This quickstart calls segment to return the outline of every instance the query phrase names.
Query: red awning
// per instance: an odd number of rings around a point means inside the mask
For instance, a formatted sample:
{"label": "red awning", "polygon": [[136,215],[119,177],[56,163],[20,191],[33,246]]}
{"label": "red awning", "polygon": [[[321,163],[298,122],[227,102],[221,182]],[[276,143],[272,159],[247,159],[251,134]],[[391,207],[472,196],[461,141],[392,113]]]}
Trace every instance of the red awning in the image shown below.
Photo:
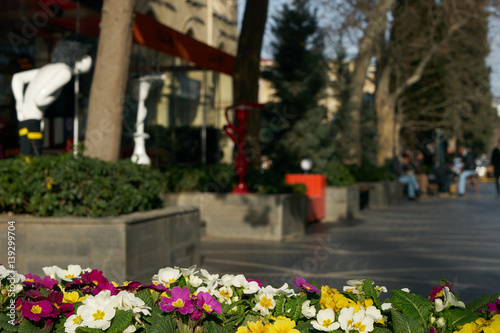
{"label": "red awning", "polygon": [[134,42],[174,56],[179,57],[187,61],[192,62],[204,68],[227,74],[233,76],[235,58],[232,56],[218,49],[214,48],[196,40],[189,36],[178,32],[168,27],[145,15],[136,12],[133,28],[133,32]]}

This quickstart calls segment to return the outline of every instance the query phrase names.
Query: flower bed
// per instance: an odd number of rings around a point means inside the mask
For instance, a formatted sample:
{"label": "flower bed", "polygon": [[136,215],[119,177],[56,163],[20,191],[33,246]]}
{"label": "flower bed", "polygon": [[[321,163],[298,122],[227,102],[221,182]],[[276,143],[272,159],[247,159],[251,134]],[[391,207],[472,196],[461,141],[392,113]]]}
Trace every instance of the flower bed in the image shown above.
{"label": "flower bed", "polygon": [[500,301],[497,295],[482,296],[466,305],[453,293],[451,284],[444,281],[430,291],[427,298],[411,293],[408,289],[392,291],[392,298],[381,301],[380,296],[388,290],[384,287],[377,286],[369,279],[348,281],[341,291],[325,286],[316,286],[299,277],[291,285],[285,284],[281,287],[263,286],[256,280],[248,279],[242,275],[213,275],[201,268],[198,272],[195,266],[188,268],[162,268],[152,278],[152,283],[144,285],[138,282],[129,282],[119,285],[108,280],[100,270],[83,269],[75,264],[63,269],[56,266],[42,268],[46,277],[29,274],[24,276],[0,266],[1,293],[0,298],[0,331],[37,333],[48,332],[160,332],[164,333],[205,332],[215,333],[234,332],[240,333],[357,332],[401,332],[422,333],[475,332],[494,333],[500,331]]}

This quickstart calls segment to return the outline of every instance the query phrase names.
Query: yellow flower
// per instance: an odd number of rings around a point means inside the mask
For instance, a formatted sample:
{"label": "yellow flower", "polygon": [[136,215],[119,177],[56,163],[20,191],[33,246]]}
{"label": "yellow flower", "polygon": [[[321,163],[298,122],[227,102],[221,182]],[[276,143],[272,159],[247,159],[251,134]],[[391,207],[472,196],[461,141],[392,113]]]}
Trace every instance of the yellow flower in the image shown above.
{"label": "yellow flower", "polygon": [[488,327],[484,327],[483,330],[484,333],[500,333],[500,315],[495,315],[492,319],[489,326]]}
{"label": "yellow flower", "polygon": [[[478,318],[475,322],[464,324],[459,331],[454,331],[454,333],[478,333],[482,331],[484,326],[488,323],[487,322],[486,320],[482,318]],[[491,333],[493,332],[488,332]]]}
{"label": "yellow flower", "polygon": [[269,333],[301,333],[297,330],[293,328],[296,326],[295,321],[294,321],[288,318],[283,317],[279,317],[274,323],[269,326]]}
{"label": "yellow flower", "polygon": [[65,292],[63,288],[64,297],[63,295],[63,303],[75,303],[80,302],[84,300],[89,296],[87,295],[80,297],[79,293],[75,291],[69,292]]}
{"label": "yellow flower", "polygon": [[268,324],[264,325],[263,324],[260,320],[256,322],[247,322],[247,326],[243,326],[239,327],[236,333],[269,333],[268,326]]}
{"label": "yellow flower", "polygon": [[321,294],[320,305],[323,310],[329,308],[333,309],[336,312],[345,307],[357,305],[353,301],[347,298],[341,294],[335,289],[330,288],[327,286],[323,286],[321,289]]}

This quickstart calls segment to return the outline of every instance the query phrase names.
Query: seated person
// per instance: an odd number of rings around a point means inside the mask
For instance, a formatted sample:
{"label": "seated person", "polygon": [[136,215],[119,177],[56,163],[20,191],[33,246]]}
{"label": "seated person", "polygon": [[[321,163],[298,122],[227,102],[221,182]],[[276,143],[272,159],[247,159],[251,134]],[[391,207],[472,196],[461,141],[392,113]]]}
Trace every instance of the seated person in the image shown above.
{"label": "seated person", "polygon": [[455,175],[453,171],[453,162],[447,162],[441,164],[433,170],[433,174],[436,176],[432,183],[438,184],[440,193],[448,193],[450,185]]}
{"label": "seated person", "polygon": [[398,158],[398,162],[393,162],[393,171],[398,177],[399,182],[407,185],[407,191],[408,189],[407,195],[410,200],[415,200],[416,196],[416,193],[420,191],[420,188],[416,177],[415,172],[410,163],[410,157],[407,153],[402,153],[400,161]]}
{"label": "seated person", "polygon": [[470,151],[463,145],[459,147],[459,152],[461,160],[461,170],[459,174],[458,189],[458,195],[462,197],[465,193],[466,185],[466,180],[467,178],[476,174],[476,167],[475,158],[474,154]]}

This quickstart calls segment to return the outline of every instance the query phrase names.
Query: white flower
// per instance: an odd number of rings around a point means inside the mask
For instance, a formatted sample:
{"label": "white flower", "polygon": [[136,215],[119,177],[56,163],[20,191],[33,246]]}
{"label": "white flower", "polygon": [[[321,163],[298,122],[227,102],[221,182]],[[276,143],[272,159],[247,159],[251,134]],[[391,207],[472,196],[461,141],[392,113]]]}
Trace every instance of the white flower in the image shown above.
{"label": "white flower", "polygon": [[314,328],[319,331],[323,331],[328,332],[333,331],[339,328],[340,324],[339,323],[335,321],[335,314],[333,310],[333,309],[328,308],[324,310],[320,310],[317,315],[317,320],[313,320],[311,323],[313,327]]}
{"label": "white flower", "polygon": [[152,281],[163,285],[168,285],[175,282],[181,277],[181,273],[179,269],[168,267],[167,268],[163,268],[159,270],[158,274],[154,275],[152,279]]}
{"label": "white flower", "polygon": [[266,316],[270,314],[270,310],[274,309],[276,304],[272,293],[268,292],[260,292],[258,296],[258,301],[257,303],[253,309],[253,311],[258,311],[260,312],[262,316]]}
{"label": "white flower", "polygon": [[42,269],[45,275],[50,277],[53,279],[57,279],[57,277],[56,272],[60,270],[61,270],[61,268],[57,266],[46,266],[48,267],[43,267]]}
{"label": "white flower", "polygon": [[132,324],[131,324],[122,332],[125,333],[132,333],[136,331],[136,327]]}
{"label": "white flower", "polygon": [[257,282],[255,281],[245,281],[247,282],[243,285],[244,291],[243,289],[244,294],[250,295],[248,294],[254,294],[261,290]]}
{"label": "white flower", "polygon": [[356,313],[354,307],[350,307],[348,308],[342,308],[338,320],[342,329],[346,332],[348,332],[352,330],[356,330],[360,333],[367,332],[372,332],[373,328],[374,319],[370,316],[366,316],[365,308],[362,308]]}
{"label": "white flower", "polygon": [[410,289],[408,288],[402,288],[401,290],[407,293],[410,293]]}
{"label": "white flower", "polygon": [[95,328],[105,330],[110,327],[111,321],[115,315],[116,311],[113,307],[111,302],[111,298],[106,297],[105,293],[102,292],[95,297],[91,298],[90,297],[83,301],[83,305],[77,310],[81,310],[82,325],[91,328]]}
{"label": "white flower", "polygon": [[216,287],[217,287],[217,280],[213,280],[206,285],[208,286],[202,286],[198,287],[196,293],[203,292],[209,293],[210,295],[214,296],[219,297],[219,293]]}
{"label": "white flower", "polygon": [[235,276],[231,274],[225,274],[220,278],[219,283],[224,286],[231,286],[233,285],[233,281],[235,278]]}
{"label": "white flower", "polygon": [[66,333],[74,333],[77,327],[81,327],[82,326],[82,322],[81,311],[82,306],[78,308],[77,313],[72,315],[66,319],[66,321],[64,325]]}
{"label": "white flower", "polygon": [[444,317],[440,317],[437,321],[436,323],[437,327],[442,328],[446,325]]}
{"label": "white flower", "polygon": [[354,287],[360,286],[364,284],[364,280],[356,280],[352,279],[354,280],[349,280],[346,282],[349,286]]}
{"label": "white flower", "polygon": [[111,296],[111,303],[113,307],[122,310],[132,310],[134,314],[141,313],[145,315],[150,315],[150,307],[146,305],[144,301],[136,296],[132,293],[126,291],[122,291],[116,295]]}
{"label": "white flower", "polygon": [[57,277],[62,280],[66,281],[71,282],[75,279],[80,278],[81,272],[82,274],[82,269],[80,265],[68,265],[68,269],[62,269],[60,268],[55,272]]}
{"label": "white flower", "polygon": [[237,274],[232,281],[232,285],[236,288],[244,287],[248,282],[245,276],[241,274]]}
{"label": "white flower", "polygon": [[204,269],[200,269],[201,278],[205,281],[204,282],[208,284],[209,283],[213,281],[218,279],[219,277],[219,275],[217,274],[211,275],[213,274],[208,273],[208,271]]}
{"label": "white flower", "polygon": [[387,288],[384,286],[376,286],[375,288],[377,291],[387,293]]}
{"label": "white flower", "polygon": [[385,311],[389,310],[393,308],[391,303],[382,303],[381,308],[384,312]]}
{"label": "white flower", "polygon": [[6,269],[4,265],[0,265],[0,280],[1,280],[8,277],[11,284],[15,284],[20,283],[25,281],[25,276],[20,274],[16,271]]}
{"label": "white flower", "polygon": [[310,305],[310,300],[306,300],[302,305],[302,315],[309,319],[310,319],[316,316],[316,311],[315,307]]}
{"label": "white flower", "polygon": [[465,308],[465,304],[461,301],[459,301],[449,289],[448,287],[444,287],[444,302],[439,298],[438,297],[435,301],[435,306],[436,312],[439,312],[451,306],[459,307],[461,308]]}
{"label": "white flower", "polygon": [[[179,268],[181,271],[182,275],[186,277],[190,277],[192,275],[197,273],[196,270],[196,265],[192,265],[191,267],[187,268]],[[179,267],[174,267],[177,268]]]}
{"label": "white flower", "polygon": [[188,282],[192,287],[197,288],[203,283],[203,280],[199,277],[196,275],[193,274],[189,276],[188,281]]}
{"label": "white flower", "polygon": [[366,308],[365,315],[372,318],[374,322],[378,322],[383,319],[383,317],[379,309],[374,306],[368,306],[370,307]]}
{"label": "white flower", "polygon": [[219,293],[218,298],[221,303],[230,304],[232,303],[231,299],[233,295],[233,292],[232,287],[228,286],[222,286],[218,291]]}

